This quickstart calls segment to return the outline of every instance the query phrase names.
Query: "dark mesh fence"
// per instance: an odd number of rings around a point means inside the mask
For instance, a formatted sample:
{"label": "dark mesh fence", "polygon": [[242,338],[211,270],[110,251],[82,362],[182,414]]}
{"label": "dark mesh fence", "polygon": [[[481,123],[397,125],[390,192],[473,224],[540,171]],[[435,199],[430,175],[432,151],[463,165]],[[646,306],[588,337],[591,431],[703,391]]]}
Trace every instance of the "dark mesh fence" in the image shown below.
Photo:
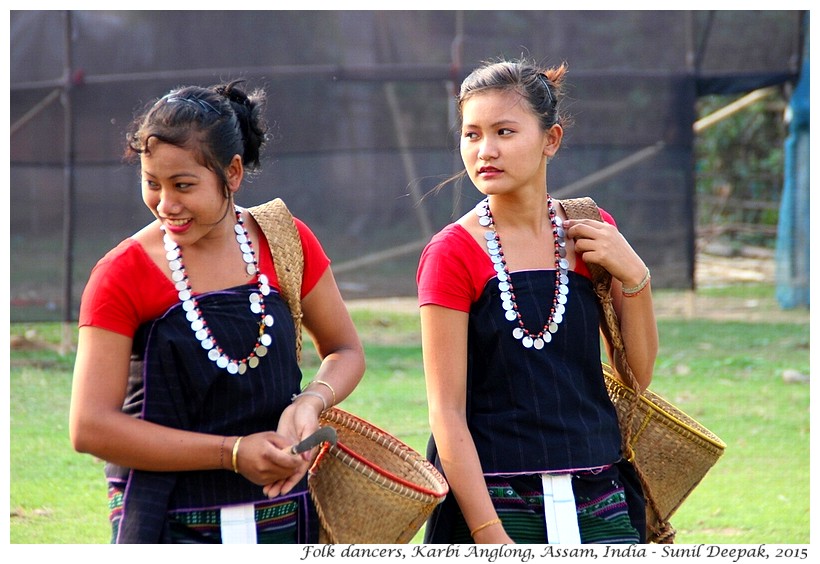
{"label": "dark mesh fence", "polygon": [[11,321],[74,319],[89,268],[109,249],[152,219],[141,201],[137,170],[121,161],[124,133],[136,110],[182,83],[207,85],[239,77],[266,88],[274,141],[267,148],[261,173],[244,186],[237,200],[251,206],[279,195],[317,233],[333,261],[338,280],[346,298],[415,295],[415,267],[422,245],[437,230],[466,211],[480,196],[469,182],[430,192],[443,179],[460,168],[452,100],[456,84],[483,59],[523,56],[550,65],[568,61],[569,107],[574,123],[549,171],[549,189],[556,197],[590,195],[614,215],[622,230],[651,267],[656,286],[681,288],[693,285],[694,233],[692,150],[695,100],[699,94],[739,92],[795,80],[800,67],[801,11],[723,12],[423,11],[103,12],[11,12],[11,167]]}

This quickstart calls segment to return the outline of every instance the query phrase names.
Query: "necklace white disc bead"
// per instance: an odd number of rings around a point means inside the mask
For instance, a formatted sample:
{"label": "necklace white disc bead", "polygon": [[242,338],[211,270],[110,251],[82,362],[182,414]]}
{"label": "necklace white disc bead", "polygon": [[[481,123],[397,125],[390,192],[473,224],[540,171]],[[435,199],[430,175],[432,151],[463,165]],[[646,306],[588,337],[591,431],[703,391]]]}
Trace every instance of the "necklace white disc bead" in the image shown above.
{"label": "necklace white disc bead", "polygon": [[271,290],[267,276],[259,271],[257,262],[250,238],[244,225],[239,208],[235,208],[236,219],[237,223],[234,227],[235,237],[244,261],[247,274],[251,276],[257,275],[257,289],[249,295],[249,309],[253,315],[259,317],[258,334],[252,351],[242,359],[230,358],[219,345],[212,333],[205,319],[196,297],[193,293],[183,261],[182,250],[165,231],[163,235],[163,241],[171,275],[186,317],[195,336],[211,361],[231,374],[244,374],[248,369],[258,367],[260,357],[265,357],[272,342],[272,337],[265,330],[274,324],[273,316],[265,312],[265,297],[269,295]]}
{"label": "necklace white disc bead", "polygon": [[495,270],[502,308],[506,319],[517,324],[511,333],[526,348],[542,349],[546,343],[550,342],[563,318],[569,292],[568,281],[568,272],[569,264],[566,258],[566,244],[562,218],[557,215],[551,198],[547,199],[548,211],[553,233],[555,264],[555,278],[553,299],[545,325],[537,332],[533,333],[528,330],[519,311],[511,278],[502,249],[501,240],[498,234],[489,205],[489,200],[486,198],[476,205],[475,210],[480,226],[488,228],[484,235],[486,246]]}

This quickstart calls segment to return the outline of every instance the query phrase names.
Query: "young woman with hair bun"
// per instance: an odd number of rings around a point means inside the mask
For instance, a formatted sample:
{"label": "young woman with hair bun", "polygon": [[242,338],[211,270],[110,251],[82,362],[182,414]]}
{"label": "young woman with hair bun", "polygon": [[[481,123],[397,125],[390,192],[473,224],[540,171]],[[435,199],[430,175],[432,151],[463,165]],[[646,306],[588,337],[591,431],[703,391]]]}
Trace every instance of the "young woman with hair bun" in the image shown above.
{"label": "young woman with hair bun", "polygon": [[[156,219],[113,249],[94,266],[82,298],[70,417],[71,442],[76,450],[105,459],[113,543],[219,543],[318,542],[319,527],[306,485],[306,472],[316,450],[293,455],[289,448],[317,430],[319,413],[344,399],[360,381],[364,370],[363,350],[320,243],[304,222],[294,218],[305,260],[301,287],[302,322],[322,361],[310,383],[302,390],[293,319],[287,303],[281,298],[271,245],[253,215],[233,202],[246,176],[258,168],[267,133],[263,112],[264,90],[245,92],[240,81],[206,87],[189,86],[176,89],[157,100],[135,122],[127,137],[126,156],[139,163],[143,201]],[[132,356],[142,369],[131,372]]]}
{"label": "young woman with hair bun", "polygon": [[623,458],[617,416],[606,390],[601,365],[598,304],[587,265],[598,264],[612,274],[611,297],[618,312],[629,363],[641,386],[649,386],[658,345],[648,268],[619,232],[611,215],[602,210],[604,221],[568,218],[560,202],[551,197],[547,185],[547,165],[560,149],[567,120],[562,111],[566,65],[545,69],[526,61],[498,61],[480,66],[463,81],[457,100],[461,123],[460,150],[466,174],[484,198],[468,213],[436,234],[422,252],[417,275],[424,363],[432,437],[428,456],[444,473],[451,492],[426,523],[426,543],[645,543],[645,507],[641,488],[631,464]]}

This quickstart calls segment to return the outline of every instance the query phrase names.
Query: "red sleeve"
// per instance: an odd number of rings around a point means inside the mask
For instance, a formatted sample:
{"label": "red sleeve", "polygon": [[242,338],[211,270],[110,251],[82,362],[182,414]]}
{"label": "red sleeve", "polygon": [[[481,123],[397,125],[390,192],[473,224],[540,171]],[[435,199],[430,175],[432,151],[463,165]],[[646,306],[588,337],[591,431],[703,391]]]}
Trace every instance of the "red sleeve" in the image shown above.
{"label": "red sleeve", "polygon": [[419,305],[438,305],[465,312],[469,312],[471,306],[479,297],[488,280],[495,276],[495,272],[488,257],[468,232],[459,224],[451,224],[434,236],[422,252],[417,273],[418,297]]}
{"label": "red sleeve", "polygon": [[330,264],[330,259],[326,254],[317,237],[305,223],[298,219],[294,218],[302,243],[305,264],[304,269],[301,296],[303,298],[313,289]]}
{"label": "red sleeve", "polygon": [[[299,219],[294,217],[294,221],[301,240],[304,258],[304,266],[301,290],[301,297],[304,298],[315,286],[330,264],[330,260],[326,254],[318,239],[309,227]],[[264,233],[260,232],[260,243],[259,256],[261,257],[259,266],[260,270],[268,276],[271,286],[279,288],[278,280],[272,260],[270,248]]]}
{"label": "red sleeve", "polygon": [[599,208],[599,210],[601,214],[604,221],[616,227],[617,227],[617,225],[612,215],[608,213],[608,212],[604,210]]}
{"label": "red sleeve", "polygon": [[[133,337],[141,324],[161,316],[179,299],[177,293],[167,275],[159,269],[136,240],[129,238],[105,255],[95,266],[84,289],[80,309],[79,326],[94,326]],[[302,286],[302,298],[313,289],[331,262],[314,233],[302,221],[294,219],[302,244],[305,262]],[[278,289],[278,283],[267,239],[260,240],[260,270],[268,275],[271,285]]]}
{"label": "red sleeve", "polygon": [[164,273],[160,271],[138,242],[130,238],[125,240],[103,257],[92,270],[88,281],[84,289],[80,309],[79,326],[94,326],[132,337],[142,323],[160,316],[178,299],[176,291]]}
{"label": "red sleeve", "polygon": [[[428,305],[438,305],[465,312],[469,312],[471,305],[478,299],[488,280],[494,278],[496,273],[486,253],[463,227],[455,223],[447,226],[434,236],[422,252],[417,273],[418,299],[419,306]],[[574,271],[588,278],[592,277],[584,260],[576,260]],[[617,227],[613,218],[606,210],[600,209],[604,221]]]}

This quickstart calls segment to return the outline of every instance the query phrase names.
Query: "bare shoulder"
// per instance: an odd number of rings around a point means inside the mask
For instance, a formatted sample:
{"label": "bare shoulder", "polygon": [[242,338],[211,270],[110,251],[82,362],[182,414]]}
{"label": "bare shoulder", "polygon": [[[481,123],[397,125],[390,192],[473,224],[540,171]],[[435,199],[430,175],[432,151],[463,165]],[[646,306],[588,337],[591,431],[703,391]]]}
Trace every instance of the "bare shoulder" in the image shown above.
{"label": "bare shoulder", "polygon": [[454,222],[462,227],[475,238],[480,240],[483,236],[484,228],[479,224],[477,215],[474,210],[471,209],[457,220]]}
{"label": "bare shoulder", "polygon": [[455,222],[463,228],[481,249],[486,253],[486,240],[485,235],[487,231],[487,227],[482,226],[479,222],[479,217],[476,213],[475,209],[470,210]]}
{"label": "bare shoulder", "polygon": [[167,265],[162,233],[158,221],[154,221],[141,229],[132,235],[132,239],[138,242],[152,260],[159,265]]}
{"label": "bare shoulder", "polygon": [[132,238],[143,244],[159,241],[161,244],[162,238],[162,232],[159,221],[155,220],[142,228],[132,235]]}

